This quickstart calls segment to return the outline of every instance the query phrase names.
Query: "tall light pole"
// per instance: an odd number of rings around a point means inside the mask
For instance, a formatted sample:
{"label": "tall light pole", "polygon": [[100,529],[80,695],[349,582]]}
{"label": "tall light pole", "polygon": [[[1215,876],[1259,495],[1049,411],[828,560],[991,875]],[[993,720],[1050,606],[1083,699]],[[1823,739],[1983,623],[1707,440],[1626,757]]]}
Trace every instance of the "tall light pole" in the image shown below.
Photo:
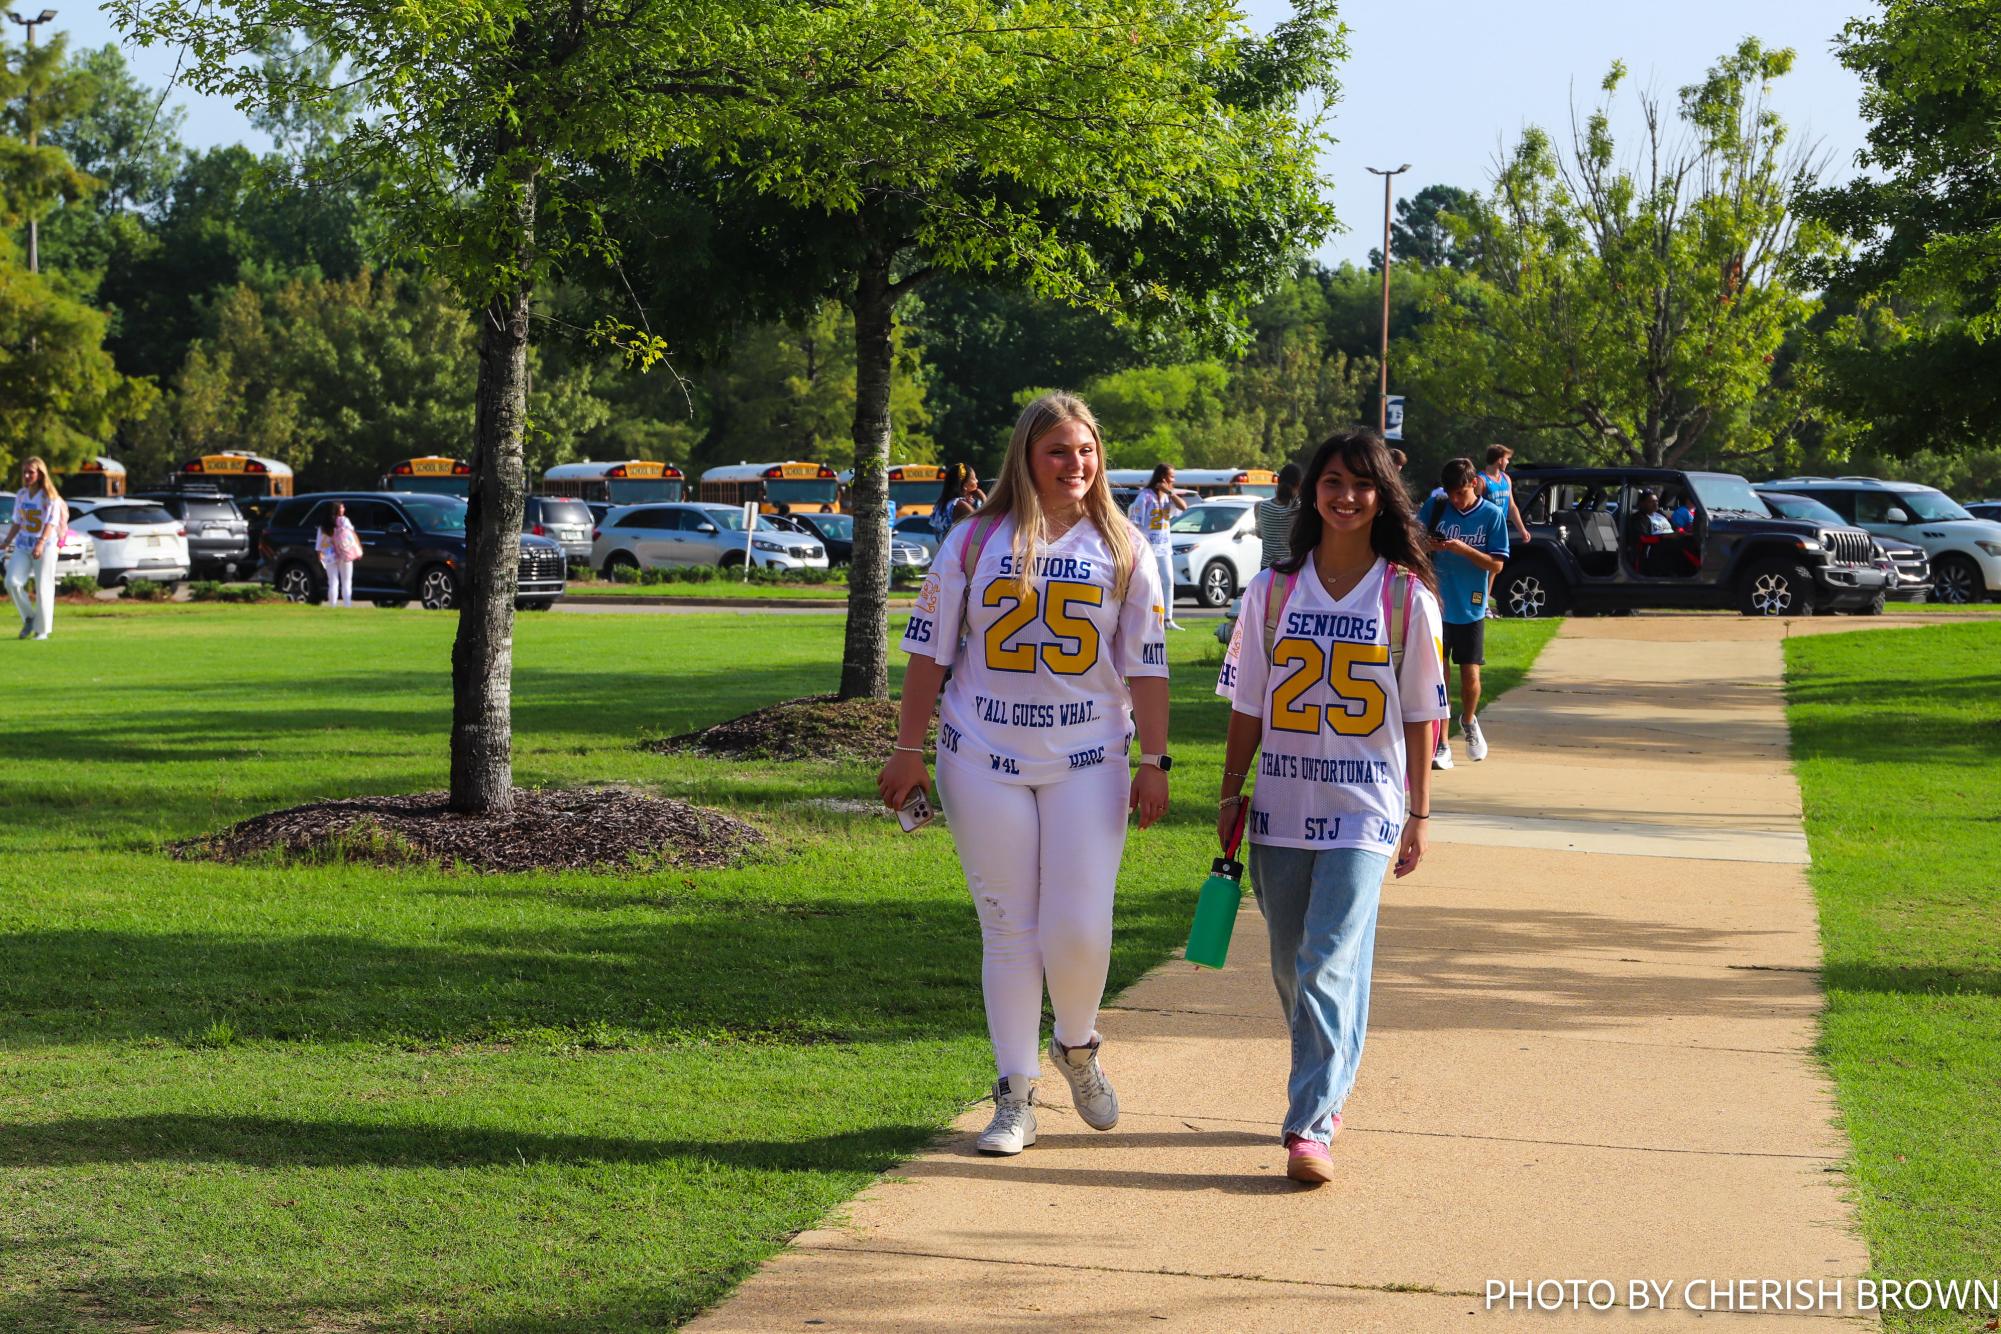
{"label": "tall light pole", "polygon": [[[35,34],[38,27],[51,21],[57,16],[53,9],[44,9],[35,18],[28,18],[17,12],[9,12],[10,20],[26,28],[26,47],[31,59],[35,44]],[[28,268],[31,273],[39,273],[38,219],[31,216],[28,222],[28,247],[27,252]],[[28,146],[31,151],[38,145],[38,127],[31,103],[28,108]]]}
{"label": "tall light pole", "polygon": [[1379,433],[1387,430],[1388,366],[1387,356],[1389,339],[1390,298],[1390,227],[1392,182],[1394,177],[1409,170],[1411,164],[1406,163],[1393,170],[1366,168],[1371,173],[1384,177],[1385,199],[1383,222],[1382,266],[1382,303],[1380,349],[1379,420]]}

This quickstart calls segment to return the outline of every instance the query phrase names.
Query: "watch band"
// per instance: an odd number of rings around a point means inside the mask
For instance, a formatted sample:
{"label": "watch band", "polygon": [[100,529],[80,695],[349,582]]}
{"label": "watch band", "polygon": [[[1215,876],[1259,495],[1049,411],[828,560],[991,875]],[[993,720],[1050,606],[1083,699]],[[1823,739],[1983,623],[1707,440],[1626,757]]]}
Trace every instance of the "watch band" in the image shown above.
{"label": "watch band", "polygon": [[1164,773],[1171,771],[1173,762],[1171,756],[1164,753],[1160,754],[1152,754],[1141,752],[1138,762],[1141,766],[1152,765],[1157,767]]}

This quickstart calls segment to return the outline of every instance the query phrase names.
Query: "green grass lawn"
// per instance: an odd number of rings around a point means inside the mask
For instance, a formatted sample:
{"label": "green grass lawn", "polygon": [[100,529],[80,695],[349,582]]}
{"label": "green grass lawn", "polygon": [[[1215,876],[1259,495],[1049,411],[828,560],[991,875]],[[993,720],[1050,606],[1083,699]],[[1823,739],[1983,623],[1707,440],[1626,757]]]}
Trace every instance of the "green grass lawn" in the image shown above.
{"label": "green grass lawn", "polygon": [[[776,599],[798,599],[844,603],[849,596],[846,584],[771,583],[717,580],[698,582],[676,582],[648,584],[571,580],[566,596],[580,598],[612,596],[627,597],[691,598],[760,601]],[[915,596],[913,587],[892,589],[891,599]]]}
{"label": "green grass lawn", "polygon": [[[1854,1182],[1873,1262],[1882,1277],[1994,1279],[2001,1254],[2001,624],[1983,623],[1786,640],[1789,711],[1822,926],[1828,1003],[1822,1045],[1854,1149]],[[1893,1317],[1892,1328],[1954,1330],[1990,1328],[1993,1313]]]}
{"label": "green grass lawn", "polygon": [[[743,765],[647,753],[634,743],[836,685],[839,619],[524,615],[516,637],[516,778],[531,785],[620,780],[739,812],[769,830],[774,843],[752,863],[721,872],[491,876],[333,865],[226,867],[167,859],[161,843],[304,799],[437,788],[445,784],[450,616],[286,606],[63,607],[51,642],[6,644],[15,694],[4,724],[0,831],[0,1327],[615,1329],[675,1324],[715,1300],[777,1247],[933,1135],[991,1079],[978,986],[978,932],[945,829],[905,837],[886,815],[828,804],[871,795],[871,773],[837,765]],[[1201,630],[1174,636],[1176,805],[1164,827],[1131,838],[1111,983],[1121,988],[1179,944],[1210,855],[1224,707],[1209,694],[1221,649]],[[1494,626],[1490,681],[1517,676],[1547,627]]]}

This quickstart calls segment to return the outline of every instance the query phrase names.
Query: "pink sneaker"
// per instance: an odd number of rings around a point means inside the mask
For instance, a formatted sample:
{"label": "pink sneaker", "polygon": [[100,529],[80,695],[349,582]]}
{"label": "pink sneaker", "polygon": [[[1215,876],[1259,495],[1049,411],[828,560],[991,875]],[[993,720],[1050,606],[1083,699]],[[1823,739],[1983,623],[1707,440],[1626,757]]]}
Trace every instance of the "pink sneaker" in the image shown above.
{"label": "pink sneaker", "polygon": [[1292,1180],[1316,1185],[1333,1181],[1333,1171],[1329,1146],[1325,1143],[1290,1134],[1287,1139],[1288,1160],[1286,1174]]}

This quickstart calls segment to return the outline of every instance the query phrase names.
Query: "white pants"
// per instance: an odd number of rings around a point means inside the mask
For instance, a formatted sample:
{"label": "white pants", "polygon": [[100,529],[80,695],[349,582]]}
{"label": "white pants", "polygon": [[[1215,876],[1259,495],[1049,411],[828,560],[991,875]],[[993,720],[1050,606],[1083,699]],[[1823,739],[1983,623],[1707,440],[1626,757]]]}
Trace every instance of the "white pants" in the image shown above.
{"label": "white pants", "polygon": [[353,607],[352,579],[354,562],[329,553],[322,553],[322,562],[326,573],[328,590],[327,601],[330,606]]}
{"label": "white pants", "polygon": [[1117,760],[1039,787],[996,781],[976,769],[941,758],[936,773],[951,829],[982,927],[984,1004],[998,1074],[1034,1077],[1039,1071],[1040,1025],[1045,981],[1053,1010],[1055,1037],[1068,1047],[1091,1042],[1109,968],[1116,881],[1127,830],[1131,782],[1126,764]]}
{"label": "white pants", "polygon": [[1169,621],[1174,620],[1174,582],[1171,551],[1155,549],[1153,553],[1163,594],[1163,619]]}
{"label": "white pants", "polygon": [[[56,542],[52,538],[44,543],[44,552],[38,561],[31,545],[17,545],[8,554],[5,575],[6,586],[24,626],[32,628],[37,637],[51,633],[58,553]],[[31,599],[26,589],[30,580],[36,584],[36,596]]]}

